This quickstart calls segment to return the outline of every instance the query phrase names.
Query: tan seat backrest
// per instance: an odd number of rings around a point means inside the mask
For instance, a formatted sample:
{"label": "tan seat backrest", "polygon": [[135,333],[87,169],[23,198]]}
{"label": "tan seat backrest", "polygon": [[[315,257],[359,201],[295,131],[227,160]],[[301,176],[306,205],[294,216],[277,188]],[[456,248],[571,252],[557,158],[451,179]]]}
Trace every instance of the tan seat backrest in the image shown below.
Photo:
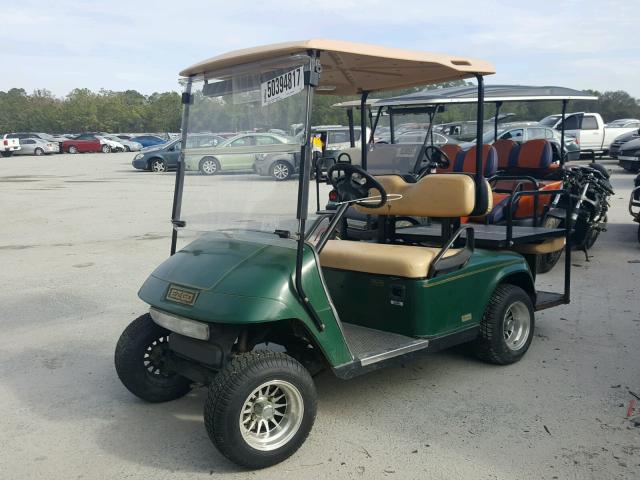
{"label": "tan seat backrest", "polygon": [[[355,206],[359,212],[367,214],[445,218],[453,218],[467,216],[474,210],[475,202],[475,184],[473,178],[464,174],[433,174],[424,177],[415,183],[407,183],[400,177],[396,175],[380,176],[376,177],[388,194],[400,194],[402,198],[389,201],[380,208],[364,208],[360,206]],[[372,190],[370,195],[377,195],[376,191]]]}

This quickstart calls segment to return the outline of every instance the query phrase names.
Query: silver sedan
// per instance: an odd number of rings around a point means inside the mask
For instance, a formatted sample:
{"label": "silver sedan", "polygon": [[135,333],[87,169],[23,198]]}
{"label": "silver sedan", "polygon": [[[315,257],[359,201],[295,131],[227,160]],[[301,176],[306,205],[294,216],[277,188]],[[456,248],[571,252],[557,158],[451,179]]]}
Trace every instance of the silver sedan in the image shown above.
{"label": "silver sedan", "polygon": [[103,135],[104,138],[117,142],[123,145],[127,152],[139,151],[142,149],[142,145],[140,143],[122,138],[114,135]]}
{"label": "silver sedan", "polygon": [[59,153],[59,144],[53,141],[48,141],[38,138],[27,138],[23,139],[20,139],[20,150],[14,152],[14,155],[42,155],[55,153]]}

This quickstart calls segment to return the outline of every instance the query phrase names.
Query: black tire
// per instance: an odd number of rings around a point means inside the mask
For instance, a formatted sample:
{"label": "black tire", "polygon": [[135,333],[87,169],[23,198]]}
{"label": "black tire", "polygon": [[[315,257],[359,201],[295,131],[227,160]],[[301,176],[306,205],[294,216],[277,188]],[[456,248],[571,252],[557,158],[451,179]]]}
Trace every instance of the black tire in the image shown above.
{"label": "black tire", "polygon": [[640,226],[639,224],[637,234],[639,244],[640,242]]}
{"label": "black tire", "polygon": [[0,152],[0,153],[2,156],[3,157],[11,157],[13,155],[13,151],[2,151],[4,152]]}
{"label": "black tire", "polygon": [[[264,468],[281,462],[296,452],[306,439],[314,423],[317,405],[317,397],[314,383],[308,371],[296,360],[286,354],[265,351],[242,354],[237,356],[219,372],[210,386],[204,410],[205,427],[211,440],[220,452],[234,463],[250,468]],[[243,409],[258,388],[269,382],[283,382],[294,387],[301,398],[302,411],[301,418],[296,430],[292,427],[289,433],[291,437],[281,446],[274,446],[273,450],[257,449],[246,440],[241,430],[240,422]],[[288,411],[291,419],[294,411],[291,403],[287,403],[283,415],[280,411],[280,427],[284,424]],[[260,400],[256,399],[253,406],[244,415],[250,416],[249,430],[253,428],[256,407]],[[272,416],[275,425],[275,412]],[[285,402],[292,397],[285,397]],[[279,394],[277,390],[273,395]]]}
{"label": "black tire", "polygon": [[166,163],[163,159],[159,158],[152,158],[149,162],[149,170],[158,173],[167,172]]}
{"label": "black tire", "polygon": [[284,181],[289,179],[293,174],[293,166],[288,162],[283,160],[279,160],[274,162],[270,169],[270,175],[277,181]]}
{"label": "black tire", "polygon": [[162,355],[168,348],[169,331],[154,323],[149,314],[145,314],[134,320],[124,331],[118,341],[115,352],[115,366],[118,376],[126,388],[132,393],[143,400],[150,402],[164,402],[181,398],[191,390],[191,382],[186,378],[168,369],[164,364]]}
{"label": "black tire", "polygon": [[38,147],[34,150],[34,155],[39,156],[43,155],[44,154],[44,150],[42,148]]}
{"label": "black tire", "polygon": [[68,147],[67,151],[71,154],[77,154],[79,152],[77,146],[73,145],[72,145]]}
{"label": "black tire", "polygon": [[220,170],[220,163],[216,158],[209,156],[202,158],[199,163],[199,170],[202,174],[207,175],[216,175]]}
{"label": "black tire", "polygon": [[[544,254],[536,255],[536,273],[541,274],[549,272],[554,267],[561,257],[564,250],[562,248],[560,251]],[[559,228],[562,223],[561,219],[554,217],[547,217],[542,226],[546,228]]]}
{"label": "black tire", "polygon": [[[501,284],[495,290],[487,306],[480,324],[480,334],[473,344],[473,348],[477,357],[487,362],[502,365],[512,364],[520,360],[529,348],[534,334],[535,320],[532,302],[528,294],[522,288],[509,284]],[[521,336],[517,337],[518,342],[511,347],[505,338],[506,330],[510,327],[505,328],[505,323],[509,310],[513,316],[515,307],[523,317],[525,322],[528,313],[529,323],[529,329],[521,332]]]}
{"label": "black tire", "polygon": [[124,151],[127,152],[131,152],[131,151],[130,147],[125,145],[124,147]]}
{"label": "black tire", "polygon": [[111,148],[109,145],[105,144],[103,144],[102,146],[101,144],[100,151],[103,153],[109,153],[111,152]]}

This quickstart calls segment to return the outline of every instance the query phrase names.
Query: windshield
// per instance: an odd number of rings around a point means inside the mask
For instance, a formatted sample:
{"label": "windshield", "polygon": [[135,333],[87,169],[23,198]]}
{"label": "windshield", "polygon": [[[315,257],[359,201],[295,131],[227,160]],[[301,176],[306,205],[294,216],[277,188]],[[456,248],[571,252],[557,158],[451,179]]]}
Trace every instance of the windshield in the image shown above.
{"label": "windshield", "polygon": [[560,120],[561,116],[562,115],[550,115],[541,120],[539,123],[544,126],[549,127],[554,127],[555,124]]}
{"label": "windshield", "polygon": [[[280,132],[291,132],[294,124],[303,124],[306,131],[309,87],[304,85],[304,71],[308,70],[309,56],[298,56],[247,65],[228,71],[213,73],[197,79],[192,86],[192,103],[189,107],[187,141],[184,147],[185,175],[180,219],[186,221],[185,234],[224,230],[257,230],[272,233],[276,230],[286,230],[294,234],[297,230],[298,173],[304,136],[296,137],[285,135]],[[216,134],[224,134],[225,139],[216,144],[194,141],[203,132],[210,132],[210,137],[220,138]],[[310,188],[309,211],[316,211],[315,188]],[[321,198],[327,198],[327,186],[322,187]]]}

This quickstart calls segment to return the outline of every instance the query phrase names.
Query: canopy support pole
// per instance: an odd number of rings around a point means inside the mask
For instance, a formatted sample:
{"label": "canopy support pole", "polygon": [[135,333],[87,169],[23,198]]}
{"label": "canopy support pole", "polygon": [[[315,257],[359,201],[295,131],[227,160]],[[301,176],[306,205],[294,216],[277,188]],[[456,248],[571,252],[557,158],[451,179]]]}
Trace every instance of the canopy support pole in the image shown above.
{"label": "canopy support pole", "polygon": [[395,143],[395,124],[393,110],[388,108],[387,110],[389,115],[390,138],[390,143],[393,144]]}
{"label": "canopy support pole", "polygon": [[174,196],[172,210],[172,234],[170,251],[170,255],[175,255],[177,244],[178,227],[183,227],[187,224],[180,219],[181,213],[181,205],[183,193],[185,168],[184,163],[186,145],[187,139],[189,119],[189,113],[191,102],[192,78],[189,78],[188,82],[182,95],[183,109],[181,124],[181,147],[177,167],[174,191]]}
{"label": "canopy support pole", "polygon": [[476,175],[475,173],[476,184],[479,186],[483,180],[482,158],[483,134],[484,112],[484,81],[482,75],[478,74],[475,74],[478,83],[477,102],[477,114],[476,149]]}
{"label": "canopy support pole", "polygon": [[381,116],[382,108],[383,107],[379,107],[377,113],[375,117],[375,120],[372,125],[371,134],[368,140],[368,143],[371,144],[373,143],[374,135]]}
{"label": "canopy support pole", "polygon": [[561,131],[560,154],[560,162],[561,166],[565,164],[565,151],[564,153],[565,145],[565,122],[566,112],[568,101],[569,100],[563,99],[562,102],[561,125]]}
{"label": "canopy support pole", "polygon": [[369,93],[368,91],[363,91],[361,95],[360,108],[360,122],[361,132],[360,136],[361,150],[361,166],[365,171],[367,168],[367,150],[366,139],[367,117],[368,116],[366,111],[367,107],[366,103]]}
{"label": "canopy support pole", "polygon": [[348,124],[349,130],[350,143],[350,147],[353,148],[355,147],[355,141],[354,120],[354,115],[353,107],[351,107],[347,109]]}
{"label": "canopy support pole", "polygon": [[499,101],[495,103],[495,107],[494,128],[494,142],[497,141],[499,118],[498,120],[500,110],[502,105],[502,101]]}

